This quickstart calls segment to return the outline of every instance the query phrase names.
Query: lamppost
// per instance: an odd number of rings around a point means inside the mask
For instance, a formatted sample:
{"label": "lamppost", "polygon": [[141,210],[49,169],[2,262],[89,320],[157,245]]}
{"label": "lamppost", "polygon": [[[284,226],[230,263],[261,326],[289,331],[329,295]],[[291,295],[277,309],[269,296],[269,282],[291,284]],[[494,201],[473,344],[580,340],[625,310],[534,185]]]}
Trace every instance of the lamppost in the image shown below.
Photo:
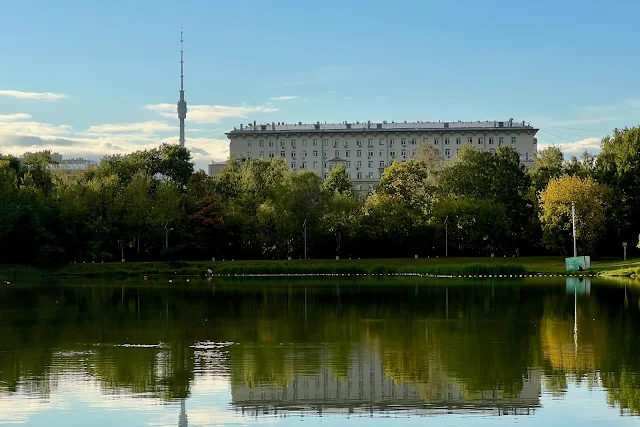
{"label": "lamppost", "polygon": [[305,219],[303,223],[304,231],[304,258],[306,261],[307,257],[307,220]]}
{"label": "lamppost", "polygon": [[448,215],[447,215],[444,222],[445,228],[445,257],[448,257]]}
{"label": "lamppost", "polygon": [[573,200],[571,203],[572,213],[572,217],[573,241],[573,245],[574,257],[577,257],[576,233],[575,220],[575,203]]}
{"label": "lamppost", "polygon": [[165,250],[168,250],[168,232],[174,230],[174,228],[168,228],[168,222],[167,222],[164,228],[165,230]]}

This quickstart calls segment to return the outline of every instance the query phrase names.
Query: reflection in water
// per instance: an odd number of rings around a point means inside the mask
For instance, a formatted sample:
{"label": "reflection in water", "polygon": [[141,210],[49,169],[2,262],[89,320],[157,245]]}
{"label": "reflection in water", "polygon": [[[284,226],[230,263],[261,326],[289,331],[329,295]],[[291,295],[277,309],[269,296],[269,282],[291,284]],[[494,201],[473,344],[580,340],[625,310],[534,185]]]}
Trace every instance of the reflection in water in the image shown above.
{"label": "reflection in water", "polygon": [[[606,402],[593,396],[590,405],[611,405],[624,414],[640,414],[640,370],[638,324],[640,313],[636,302],[640,293],[635,287],[617,286],[587,278],[583,280],[499,282],[490,283],[442,281],[310,282],[205,282],[169,288],[158,284],[104,283],[3,288],[0,294],[0,421],[32,419],[39,411],[60,411],[47,402],[60,402],[59,394],[88,400],[87,384],[97,384],[99,392],[88,407],[134,410],[145,402],[167,402],[166,424],[200,425],[284,414],[445,414],[450,413],[533,414],[545,409],[545,394],[570,400],[571,383],[606,392]],[[33,396],[43,402],[40,407],[20,404]],[[140,424],[124,420],[123,426]]]}

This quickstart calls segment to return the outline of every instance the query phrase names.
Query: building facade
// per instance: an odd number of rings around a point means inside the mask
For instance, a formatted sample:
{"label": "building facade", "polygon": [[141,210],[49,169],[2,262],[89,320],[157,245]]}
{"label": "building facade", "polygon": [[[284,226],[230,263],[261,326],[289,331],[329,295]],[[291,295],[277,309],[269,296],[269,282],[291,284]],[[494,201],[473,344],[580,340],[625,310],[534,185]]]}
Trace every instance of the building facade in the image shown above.
{"label": "building facade", "polygon": [[241,125],[226,134],[230,141],[230,155],[238,160],[283,158],[292,170],[312,170],[324,179],[332,168],[339,164],[343,164],[357,191],[364,191],[374,187],[379,180],[384,170],[396,160],[403,162],[416,156],[419,144],[431,145],[447,160],[455,160],[458,152],[464,145],[471,145],[477,150],[494,152],[498,147],[507,146],[514,148],[520,155],[521,162],[528,166],[532,164],[537,148],[536,129],[524,122],[517,123],[510,119],[506,121],[462,122],[363,122],[331,124],[287,124],[281,123]]}

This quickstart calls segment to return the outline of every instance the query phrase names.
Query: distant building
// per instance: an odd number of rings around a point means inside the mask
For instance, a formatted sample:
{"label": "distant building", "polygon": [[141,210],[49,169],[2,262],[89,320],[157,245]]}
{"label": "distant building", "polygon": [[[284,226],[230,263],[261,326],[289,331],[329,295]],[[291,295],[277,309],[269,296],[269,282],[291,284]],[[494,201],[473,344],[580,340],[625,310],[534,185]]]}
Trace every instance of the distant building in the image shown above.
{"label": "distant building", "polygon": [[[50,157],[55,163],[49,165],[49,170],[65,170],[69,171],[80,170],[85,170],[92,166],[97,164],[97,162],[90,160],[79,158],[64,159],[63,156],[58,153],[50,153]],[[37,153],[26,152],[18,158],[21,162],[22,161],[29,156]]]}

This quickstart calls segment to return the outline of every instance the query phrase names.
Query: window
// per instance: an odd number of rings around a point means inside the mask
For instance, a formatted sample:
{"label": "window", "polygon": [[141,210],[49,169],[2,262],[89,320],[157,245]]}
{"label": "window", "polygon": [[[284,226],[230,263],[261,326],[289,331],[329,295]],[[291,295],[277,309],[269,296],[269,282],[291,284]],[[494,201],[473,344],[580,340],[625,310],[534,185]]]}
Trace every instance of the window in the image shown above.
{"label": "window", "polygon": [[445,149],[445,155],[448,157],[450,157],[450,149]]}
{"label": "window", "polygon": [[329,140],[325,139],[323,141],[323,146],[327,147],[328,145],[328,141]]}
{"label": "window", "polygon": [[326,172],[324,175],[324,179],[327,179],[328,175]]}
{"label": "window", "polygon": [[472,144],[473,140],[473,139],[472,137],[468,137],[468,143],[471,144]]}
{"label": "window", "polygon": [[368,147],[371,148],[373,147],[373,139],[368,139]]}
{"label": "window", "polygon": [[461,139],[462,138],[458,137],[456,139],[456,144],[459,145],[461,144]]}
{"label": "window", "polygon": [[285,145],[286,141],[282,140],[280,142],[281,148],[285,148]]}
{"label": "window", "polygon": [[386,145],[385,144],[385,142],[383,138],[382,137],[379,141],[379,145],[382,146]]}
{"label": "window", "polygon": [[511,144],[516,144],[516,137],[514,136],[515,137],[511,137]]}
{"label": "window", "polygon": [[389,147],[393,147],[394,145],[394,139],[390,139],[389,142]]}
{"label": "window", "polygon": [[373,161],[368,161],[368,168],[373,168]]}
{"label": "window", "polygon": [[323,158],[326,159],[328,158],[328,153],[329,152],[325,151],[323,153]]}
{"label": "window", "polygon": [[362,167],[362,163],[361,161],[357,161],[356,164],[356,168],[358,168],[358,169]]}
{"label": "window", "polygon": [[367,156],[368,154],[368,158],[372,158],[374,154],[373,151],[368,151]]}
{"label": "window", "polygon": [[349,141],[347,140],[344,141],[344,146],[345,148],[349,147]]}
{"label": "window", "polygon": [[351,178],[351,172],[347,172],[347,176],[350,180]]}
{"label": "window", "polygon": [[491,153],[495,153],[495,150],[493,149],[489,149],[490,154]]}
{"label": "window", "polygon": [[347,158],[350,157],[350,150],[346,150],[346,154],[345,154]]}
{"label": "window", "polygon": [[305,158],[307,157],[307,152],[305,151],[302,152],[302,157]]}
{"label": "window", "polygon": [[293,140],[291,142],[292,149],[295,149],[296,147],[296,142],[297,141]]}
{"label": "window", "polygon": [[295,161],[296,157],[296,152],[291,152],[291,156],[293,160],[294,159]]}
{"label": "window", "polygon": [[459,149],[456,149],[456,155],[458,155],[459,151]]}
{"label": "window", "polygon": [[499,145],[502,145],[504,143],[504,139],[503,137],[499,137]]}
{"label": "window", "polygon": [[339,140],[334,140],[333,145],[334,148],[337,148],[339,144]]}
{"label": "window", "polygon": [[406,146],[407,142],[405,138],[402,138],[401,140],[401,144],[402,146]]}
{"label": "window", "polygon": [[395,158],[395,151],[390,151],[390,157]]}
{"label": "window", "polygon": [[247,158],[250,159],[251,159],[252,153],[250,152],[247,153]]}
{"label": "window", "polygon": [[416,149],[413,149],[412,152],[412,154],[410,155],[415,156],[416,154]]}
{"label": "window", "polygon": [[445,145],[449,145],[450,143],[450,138],[445,138]]}
{"label": "window", "polygon": [[362,157],[362,150],[357,150],[357,157]]}
{"label": "window", "polygon": [[434,138],[434,145],[439,145],[439,140],[438,138]]}
{"label": "window", "polygon": [[291,164],[291,168],[294,169],[296,168],[296,162],[292,162]]}
{"label": "window", "polygon": [[[357,172],[357,179],[362,179],[362,172]],[[360,185],[357,186],[360,187]],[[359,187],[358,189],[360,189]]]}
{"label": "window", "polygon": [[386,167],[385,166],[385,165],[384,161],[380,161],[379,163],[379,167],[382,168]]}
{"label": "window", "polygon": [[384,152],[382,151],[379,152],[379,157],[383,157],[384,156]]}
{"label": "window", "polygon": [[319,151],[315,150],[313,152],[313,157],[317,157],[316,158],[318,157],[318,152]]}
{"label": "window", "polygon": [[368,172],[368,178],[373,178],[373,172]]}
{"label": "window", "polygon": [[274,141],[270,140],[272,141],[269,141],[269,147],[274,147]]}
{"label": "window", "polygon": [[325,161],[324,166],[325,170],[328,166],[328,165]]}
{"label": "window", "polygon": [[253,141],[249,140],[247,142],[247,147],[250,148],[252,147],[252,142]]}
{"label": "window", "polygon": [[351,166],[351,161],[346,161],[346,168],[350,168]]}
{"label": "window", "polygon": [[307,146],[307,140],[302,140],[302,146],[305,147]]}
{"label": "window", "polygon": [[304,169],[306,169],[307,165],[307,164],[306,162],[302,162],[301,168]]}
{"label": "window", "polygon": [[335,150],[335,157],[339,157],[339,150]]}
{"label": "window", "polygon": [[259,147],[264,147],[264,140],[260,140],[259,143]]}
{"label": "window", "polygon": [[401,155],[404,157],[406,157],[407,150],[406,149],[402,149],[401,151]]}
{"label": "window", "polygon": [[358,147],[362,147],[362,142],[361,140],[357,140],[357,145]]}
{"label": "window", "polygon": [[315,161],[313,163],[313,168],[316,169],[318,168],[318,163],[319,162]]}
{"label": "window", "polygon": [[280,157],[284,158],[285,156],[285,151],[281,151],[280,153]]}
{"label": "window", "polygon": [[275,153],[272,151],[270,151],[269,154],[269,158],[273,158],[275,157]]}
{"label": "window", "polygon": [[411,140],[411,144],[414,145],[416,145],[416,138],[412,138]]}
{"label": "window", "polygon": [[361,184],[357,184],[356,186],[356,190],[359,191],[361,190]]}
{"label": "window", "polygon": [[482,137],[478,137],[478,144],[483,144],[483,139]]}
{"label": "window", "polygon": [[494,139],[493,137],[489,137],[489,145],[493,145],[494,143]]}
{"label": "window", "polygon": [[318,140],[317,139],[313,139],[313,145],[315,148],[318,144]]}
{"label": "window", "polygon": [[423,138],[423,144],[427,144],[428,142],[428,138]]}
{"label": "window", "polygon": [[264,158],[265,153],[264,151],[260,151],[260,158]]}

